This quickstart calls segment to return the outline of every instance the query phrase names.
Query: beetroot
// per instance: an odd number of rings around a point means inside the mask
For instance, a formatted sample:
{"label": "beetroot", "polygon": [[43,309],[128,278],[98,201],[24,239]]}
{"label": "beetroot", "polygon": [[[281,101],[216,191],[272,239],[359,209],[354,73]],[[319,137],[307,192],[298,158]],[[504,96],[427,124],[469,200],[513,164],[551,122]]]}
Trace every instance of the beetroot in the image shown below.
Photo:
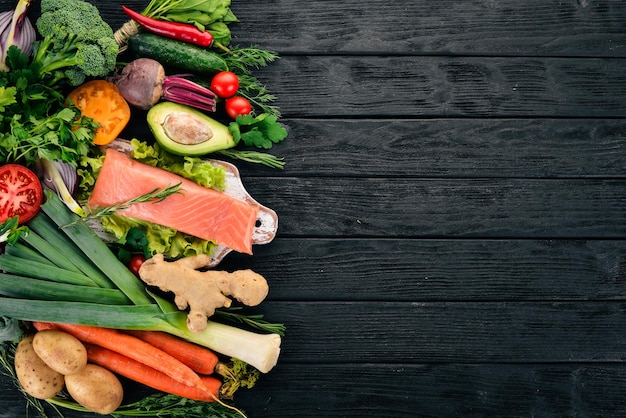
{"label": "beetroot", "polygon": [[210,90],[188,79],[189,75],[177,75],[167,76],[164,68],[158,61],[148,58],[138,58],[127,64],[120,73],[115,75],[112,80],[116,85],[122,95],[131,106],[145,110],[149,109],[161,100],[171,101],[204,110],[214,112],[216,107],[216,94]]}

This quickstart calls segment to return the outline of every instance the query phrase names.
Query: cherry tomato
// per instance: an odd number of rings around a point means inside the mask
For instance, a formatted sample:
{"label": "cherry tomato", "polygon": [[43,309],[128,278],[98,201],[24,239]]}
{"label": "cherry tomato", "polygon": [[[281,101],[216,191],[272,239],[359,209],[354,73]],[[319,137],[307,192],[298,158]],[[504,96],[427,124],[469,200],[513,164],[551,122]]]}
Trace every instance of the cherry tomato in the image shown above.
{"label": "cherry tomato", "polygon": [[140,254],[134,254],[136,255],[132,255],[129,261],[128,267],[131,272],[137,276],[139,276],[139,270],[143,264],[146,260],[145,256],[144,256]]}
{"label": "cherry tomato", "polygon": [[252,110],[250,102],[245,98],[240,96],[236,96],[226,100],[225,104],[225,108],[226,112],[232,119],[236,119],[237,115],[242,115],[249,114]]}
{"label": "cherry tomato", "polygon": [[0,167],[0,222],[3,222],[12,217],[18,216],[18,223],[25,223],[38,213],[43,199],[43,194],[41,184],[36,174],[26,167],[19,164],[7,164]]}
{"label": "cherry tomato", "polygon": [[213,78],[210,85],[210,90],[214,92],[218,97],[223,98],[227,98],[231,97],[235,95],[238,89],[239,85],[239,81],[237,75],[231,72],[227,71],[223,71],[216,74]]}

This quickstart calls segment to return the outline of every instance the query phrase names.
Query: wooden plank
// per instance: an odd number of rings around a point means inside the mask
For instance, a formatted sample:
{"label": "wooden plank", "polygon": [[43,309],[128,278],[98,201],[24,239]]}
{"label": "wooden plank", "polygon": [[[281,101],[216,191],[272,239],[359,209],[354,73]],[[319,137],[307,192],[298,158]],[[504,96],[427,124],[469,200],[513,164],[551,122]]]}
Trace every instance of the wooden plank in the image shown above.
{"label": "wooden plank", "polygon": [[254,256],[231,253],[219,267],[231,271],[235,269],[250,268],[264,275],[272,288],[267,300],[280,301],[462,301],[543,301],[608,300],[623,299],[626,295],[623,284],[626,276],[621,266],[626,265],[626,241],[620,240],[598,241],[566,240],[439,240],[387,239],[300,239],[278,238],[269,244],[254,247]]}
{"label": "wooden plank", "polygon": [[585,0],[563,2],[535,0],[521,2],[510,0],[468,2],[463,0],[443,0],[435,2],[427,0],[386,2],[382,0],[364,2],[357,0],[347,0],[331,2],[320,0],[308,1],[304,7],[298,0],[285,0],[270,2],[256,0],[243,4],[233,3],[232,7],[242,23],[234,27],[235,39],[243,44],[256,43],[288,53],[326,53],[332,51],[344,54],[362,53],[377,54],[401,53],[418,55],[433,54],[485,54],[508,55],[623,56],[626,51],[626,34],[622,26],[626,18],[626,5],[619,1],[598,2]]}
{"label": "wooden plank", "polygon": [[335,364],[319,365],[301,364],[296,367],[280,367],[260,380],[259,385],[252,390],[238,393],[237,402],[254,416],[289,417],[297,416],[318,417],[338,416],[345,417],[417,417],[550,416],[622,416],[626,413],[624,389],[626,370],[623,364],[540,364],[518,365],[503,364],[493,365],[437,364],[427,365],[377,364]]}
{"label": "wooden plank", "polygon": [[389,56],[286,56],[271,65],[256,72],[260,80],[279,97],[277,102],[285,117],[351,117],[359,119],[371,117],[385,118],[446,117],[626,117],[626,79],[623,75],[626,59],[580,59],[496,57]]}
{"label": "wooden plank", "polygon": [[[335,176],[394,177],[410,175],[416,177],[510,177],[533,178],[570,177],[624,177],[626,171],[626,139],[626,121],[619,119],[369,119],[363,120],[341,119],[284,119],[283,124],[289,129],[289,137],[282,143],[275,145],[269,152],[286,160],[285,170],[271,170],[251,164],[237,163],[244,177],[257,176]],[[130,138],[139,124],[130,124],[128,129]]]}
{"label": "wooden plank", "polygon": [[323,237],[389,237],[426,238],[430,237],[501,238],[623,238],[626,233],[626,202],[624,198],[625,180],[588,179],[576,180],[490,179],[360,178],[319,178],[246,178],[243,183],[254,198],[281,214],[278,235],[286,237],[294,236]]}
{"label": "wooden plank", "polygon": [[260,309],[270,321],[284,321],[288,331],[282,345],[281,357],[283,364],[320,363],[427,363],[484,363],[501,362],[509,363],[556,362],[623,362],[624,342],[623,326],[626,318],[626,303],[622,301],[561,302],[512,302],[508,301],[478,302],[353,302],[340,301],[320,302],[266,302]]}
{"label": "wooden plank", "polygon": [[[623,364],[607,363],[555,364],[384,364],[380,363],[364,364],[304,364],[278,365],[271,373],[262,376],[253,390],[241,389],[235,396],[235,403],[252,417],[281,417],[290,418],[296,416],[317,417],[340,416],[345,417],[380,416],[401,417],[430,416],[434,417],[501,416],[505,410],[507,416],[622,416],[626,411],[623,387],[626,382],[626,369]],[[0,401],[4,407],[0,417],[7,418],[25,416],[25,402],[18,391],[3,376],[0,380]],[[68,418],[91,418],[95,415],[70,411],[63,414]]]}

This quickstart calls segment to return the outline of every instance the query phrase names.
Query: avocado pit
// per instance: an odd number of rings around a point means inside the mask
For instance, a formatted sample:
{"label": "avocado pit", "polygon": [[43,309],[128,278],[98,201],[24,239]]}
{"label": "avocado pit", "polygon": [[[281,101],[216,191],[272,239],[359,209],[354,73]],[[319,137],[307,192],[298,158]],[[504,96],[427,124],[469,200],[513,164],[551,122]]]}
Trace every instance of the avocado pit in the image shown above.
{"label": "avocado pit", "polygon": [[171,102],[163,101],[150,108],[147,114],[148,125],[155,139],[164,150],[174,154],[186,156],[202,156],[217,151],[234,147],[236,142],[228,127],[200,111],[185,105]]}
{"label": "avocado pit", "polygon": [[213,136],[213,131],[206,123],[187,112],[174,111],[166,115],[163,124],[163,129],[167,136],[177,143],[184,145],[196,145],[210,140]]}

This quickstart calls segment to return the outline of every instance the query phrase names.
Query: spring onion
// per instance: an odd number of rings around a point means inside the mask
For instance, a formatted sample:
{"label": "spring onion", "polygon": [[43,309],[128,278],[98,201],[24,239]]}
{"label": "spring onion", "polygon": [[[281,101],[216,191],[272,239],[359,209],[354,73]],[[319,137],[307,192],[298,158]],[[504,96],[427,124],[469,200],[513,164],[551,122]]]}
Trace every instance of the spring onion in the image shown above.
{"label": "spring onion", "polygon": [[[52,283],[52,279],[59,282],[64,279],[59,275],[47,274],[52,270],[49,264],[23,259],[21,273],[11,273],[27,283],[14,293],[0,289],[0,314],[20,320],[68,323],[124,329],[137,329],[163,331],[204,346],[224,355],[236,358],[267,374],[277,362],[280,351],[281,336],[275,333],[260,334],[232,326],[210,321],[206,330],[200,333],[192,333],[186,326],[187,313],[179,310],[169,301],[151,293],[109,249],[105,243],[83,222],[78,222],[81,218],[70,211],[54,193],[47,191],[41,214],[35,215],[36,220],[33,224],[37,226],[42,220],[51,219],[66,238],[65,244],[73,248],[67,252],[80,251],[85,263],[91,263],[93,268],[98,270],[114,285],[114,289],[107,289],[101,286],[94,286],[89,292],[105,291],[108,298],[86,300],[84,296],[84,285]],[[0,270],[3,262],[10,264],[19,257],[10,251],[0,256]],[[45,277],[52,284],[59,284],[58,293],[54,294],[54,288],[48,284],[45,289],[37,287]],[[43,257],[55,253],[42,247],[43,243],[37,243],[40,247],[33,249]],[[55,267],[60,272],[71,272],[62,267]],[[60,264],[70,268],[70,264],[66,260]],[[127,299],[125,304],[120,304],[122,296]],[[82,273],[73,272],[75,276],[81,275],[89,277]],[[22,239],[22,244],[29,244]]]}

